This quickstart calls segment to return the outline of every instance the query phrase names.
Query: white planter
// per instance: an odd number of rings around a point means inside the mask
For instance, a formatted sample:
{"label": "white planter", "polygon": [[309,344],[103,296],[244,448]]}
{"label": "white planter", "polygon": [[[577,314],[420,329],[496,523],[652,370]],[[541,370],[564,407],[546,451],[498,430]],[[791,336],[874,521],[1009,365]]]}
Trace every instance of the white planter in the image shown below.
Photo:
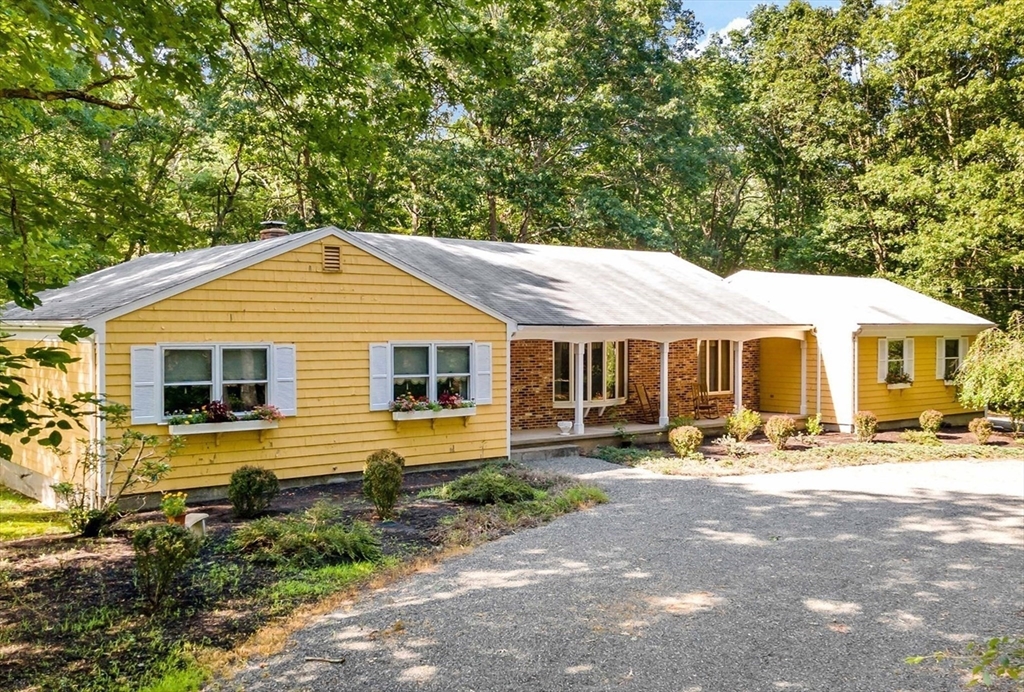
{"label": "white planter", "polygon": [[947,386],[955,386],[955,380],[944,380],[944,385]]}
{"label": "white planter", "polygon": [[276,429],[279,421],[256,419],[254,420],[246,420],[215,423],[185,424],[174,424],[168,426],[168,434],[175,435],[218,434],[228,432]]}
{"label": "white planter", "polygon": [[906,389],[911,387],[913,383],[896,383],[894,384],[888,384],[886,389],[893,390]]}
{"label": "white planter", "polygon": [[476,406],[454,409],[411,411],[404,412],[398,411],[392,412],[392,419],[396,421],[396,425],[404,421],[423,420],[430,420],[432,429],[437,419],[448,418],[462,418],[464,424],[468,424],[468,417],[472,416],[476,414]]}

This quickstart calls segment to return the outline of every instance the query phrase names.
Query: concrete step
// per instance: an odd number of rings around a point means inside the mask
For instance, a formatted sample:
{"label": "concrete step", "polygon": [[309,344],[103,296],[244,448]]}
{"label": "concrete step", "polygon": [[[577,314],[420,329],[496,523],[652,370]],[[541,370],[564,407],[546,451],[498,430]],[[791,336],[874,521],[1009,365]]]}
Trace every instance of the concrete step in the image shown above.
{"label": "concrete step", "polygon": [[553,445],[519,448],[513,448],[510,453],[510,460],[520,462],[538,461],[547,459],[563,457],[578,456],[580,452],[580,448],[576,445],[568,444],[562,444],[560,445]]}

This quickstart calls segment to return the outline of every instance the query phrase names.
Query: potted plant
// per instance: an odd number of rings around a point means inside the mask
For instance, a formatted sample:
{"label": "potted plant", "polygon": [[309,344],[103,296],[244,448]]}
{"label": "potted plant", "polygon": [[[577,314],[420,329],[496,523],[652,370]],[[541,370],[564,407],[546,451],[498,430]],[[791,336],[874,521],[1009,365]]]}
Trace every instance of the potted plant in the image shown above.
{"label": "potted plant", "polygon": [[913,382],[913,378],[906,372],[893,370],[888,373],[885,380],[888,390],[909,388]]}
{"label": "potted plant", "polygon": [[161,500],[160,507],[170,524],[175,524],[184,525],[187,508],[186,504],[187,494],[183,492],[172,492],[170,493],[164,493]]}

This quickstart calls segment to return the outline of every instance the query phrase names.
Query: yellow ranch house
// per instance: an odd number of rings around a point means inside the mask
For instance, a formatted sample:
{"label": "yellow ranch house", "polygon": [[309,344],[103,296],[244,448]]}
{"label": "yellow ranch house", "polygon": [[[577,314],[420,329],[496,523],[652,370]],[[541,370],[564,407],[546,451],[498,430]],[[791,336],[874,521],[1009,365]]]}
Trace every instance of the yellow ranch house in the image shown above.
{"label": "yellow ranch house", "polygon": [[[726,280],[668,253],[516,244],[342,231],[331,227],[294,235],[271,224],[257,242],[172,253],[146,255],[41,293],[42,304],[32,311],[5,305],[0,324],[13,349],[57,341],[65,326],[85,324],[96,332],[70,349],[78,359],[65,373],[39,370],[28,375],[32,387],[65,395],[89,391],[131,407],[131,427],[152,435],[183,435],[188,443],[157,490],[188,490],[198,496],[222,496],[232,471],[248,463],[272,469],[285,483],[329,482],[361,470],[366,455],[384,447],[400,452],[411,466],[471,462],[572,443],[585,449],[618,433],[655,434],[677,416],[695,417],[704,428],[720,427],[725,414],[739,406],[801,417],[820,412],[826,425],[848,431],[856,410],[869,409],[890,425],[913,420],[927,407],[967,418],[949,381],[974,336],[991,323],[884,280],[742,272]],[[37,445],[16,446],[12,460],[0,460],[0,483],[50,503],[68,456],[113,433],[101,420],[91,420],[84,440],[70,444],[63,457]],[[283,417],[197,422],[187,414],[212,403],[238,415],[273,406]]]}

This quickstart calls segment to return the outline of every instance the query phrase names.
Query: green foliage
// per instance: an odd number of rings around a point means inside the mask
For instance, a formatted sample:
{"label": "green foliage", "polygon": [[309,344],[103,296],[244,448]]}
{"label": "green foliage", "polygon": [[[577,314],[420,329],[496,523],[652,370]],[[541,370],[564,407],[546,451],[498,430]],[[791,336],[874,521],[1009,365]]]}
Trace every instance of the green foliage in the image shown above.
{"label": "green foliage", "polygon": [[726,417],[725,426],[726,433],[740,442],[744,442],[757,432],[762,424],[762,418],[758,412],[741,407],[739,410],[731,413]]}
{"label": "green foliage", "polygon": [[439,494],[442,498],[457,502],[482,505],[501,503],[515,503],[535,499],[538,492],[523,480],[493,467],[488,466],[465,475],[443,486]]}
{"label": "green foliage", "polygon": [[986,687],[990,687],[1002,681],[1015,681],[1017,689],[1024,680],[1024,637],[1016,636],[993,637],[984,642],[968,642],[965,655],[957,655],[940,651],[927,656],[921,655],[906,657],[905,662],[912,665],[918,665],[927,660],[942,662],[948,660],[966,665],[970,672],[967,686],[974,686],[980,684]]}
{"label": "green foliage", "polygon": [[696,453],[703,441],[704,435],[700,429],[692,426],[681,426],[670,430],[668,436],[669,442],[676,454],[681,457],[687,457]]}
{"label": "green foliage", "polygon": [[279,482],[273,471],[252,465],[246,465],[233,472],[229,480],[228,497],[235,515],[240,518],[251,518],[260,515],[268,508],[273,499],[279,493]]}
{"label": "green foliage", "polygon": [[995,328],[980,333],[964,359],[955,378],[959,400],[966,408],[973,409],[985,408],[1009,414],[1017,431],[1024,429],[1024,312],[1013,312],[1006,330]]}
{"label": "green foliage", "polygon": [[740,459],[752,455],[753,451],[747,443],[741,441],[730,435],[726,435],[715,439],[713,444],[720,446],[727,455],[734,459]]}
{"label": "green foliage", "polygon": [[807,436],[814,437],[820,436],[824,431],[820,412],[812,416],[808,417],[805,427],[805,433]]}
{"label": "green foliage", "polygon": [[854,435],[859,442],[870,442],[875,436],[877,432],[877,417],[871,411],[857,411],[854,416]]}
{"label": "green foliage", "polygon": [[927,430],[907,430],[901,433],[900,438],[905,442],[922,445],[933,446],[937,446],[942,444],[934,432]]}
{"label": "green foliage", "polygon": [[[130,408],[115,402],[103,402],[98,405],[100,414],[110,427],[122,430],[119,437],[108,436],[101,440],[83,440],[84,451],[78,456],[70,459],[63,455],[60,476],[63,480],[51,486],[60,502],[66,509],[69,522],[74,530],[88,538],[95,538],[111,524],[133,508],[127,508],[122,500],[125,495],[143,492],[163,479],[171,470],[170,459],[179,453],[184,445],[184,438],[173,436],[164,441],[161,437],[142,433],[127,426]],[[103,493],[98,497],[95,491],[96,485],[102,485]]]}
{"label": "green foliage", "polygon": [[932,409],[922,412],[919,418],[919,423],[922,431],[934,434],[940,430],[944,417],[944,415],[939,411]]}
{"label": "green foliage", "polygon": [[201,538],[182,526],[165,524],[145,527],[136,532],[132,541],[136,563],[136,586],[153,607],[160,607],[174,579],[178,577],[187,565],[198,556],[202,543]]}
{"label": "green foliage", "polygon": [[41,535],[66,532],[68,528],[63,513],[49,509],[33,500],[0,485],[0,516],[4,517],[0,524],[0,541],[13,540]]}
{"label": "green foliage", "polygon": [[649,450],[642,447],[636,447],[624,448],[608,446],[596,447],[592,455],[595,457],[613,463],[630,466],[635,466],[638,461],[650,458],[664,458],[665,454],[658,450]]}
{"label": "green foliage", "polygon": [[164,493],[161,498],[160,507],[161,511],[169,518],[174,518],[183,516],[187,510],[187,494],[183,492],[173,492],[171,493]]}
{"label": "green foliage", "polygon": [[356,521],[347,526],[340,523],[341,510],[325,501],[319,501],[301,515],[278,518],[264,517],[236,529],[229,540],[229,547],[254,562],[294,568],[305,568],[364,561],[372,562],[381,559],[380,540],[367,523]]}
{"label": "green foliage", "polygon": [[987,443],[993,433],[993,425],[986,417],[972,419],[969,423],[968,429],[974,436],[979,444],[983,445]]}
{"label": "green foliage", "polygon": [[789,439],[796,434],[796,423],[793,417],[778,415],[769,418],[764,426],[764,433],[775,449],[779,450],[784,449]]}
{"label": "green foliage", "polygon": [[668,430],[670,431],[676,428],[693,425],[694,421],[694,418],[690,416],[676,416],[671,418],[668,425]]}
{"label": "green foliage", "polygon": [[373,503],[379,518],[383,520],[390,519],[394,513],[394,508],[399,498],[404,477],[404,458],[391,450],[384,449],[373,453],[366,460],[363,472],[363,491],[366,497]]}

